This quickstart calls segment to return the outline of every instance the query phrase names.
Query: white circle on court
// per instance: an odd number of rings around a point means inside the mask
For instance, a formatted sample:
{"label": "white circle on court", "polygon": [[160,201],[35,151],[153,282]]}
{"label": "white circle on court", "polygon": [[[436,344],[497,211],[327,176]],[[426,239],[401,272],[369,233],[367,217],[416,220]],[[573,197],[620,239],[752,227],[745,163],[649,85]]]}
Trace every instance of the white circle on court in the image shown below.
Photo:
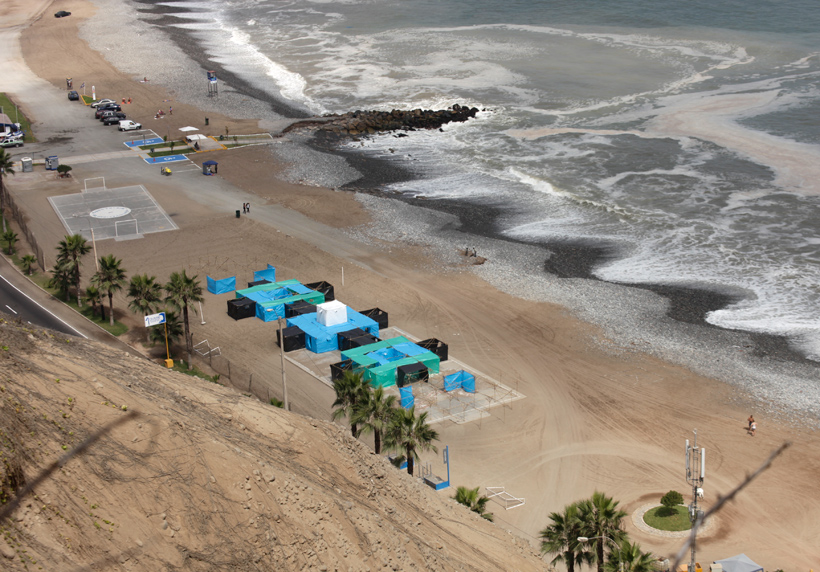
{"label": "white circle on court", "polygon": [[109,219],[118,218],[129,214],[132,210],[126,207],[118,206],[116,207],[106,207],[94,210],[90,214],[91,217],[101,219]]}

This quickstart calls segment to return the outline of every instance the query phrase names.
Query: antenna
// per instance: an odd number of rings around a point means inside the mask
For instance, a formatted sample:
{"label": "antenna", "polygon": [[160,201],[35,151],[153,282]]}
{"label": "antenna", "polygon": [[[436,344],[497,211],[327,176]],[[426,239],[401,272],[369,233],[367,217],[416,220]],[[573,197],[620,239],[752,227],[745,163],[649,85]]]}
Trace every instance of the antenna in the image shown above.
{"label": "antenna", "polygon": [[[697,443],[697,431],[695,428],[693,442],[690,446],[690,441],[686,439],[686,480],[692,487],[692,501],[688,508],[690,519],[694,528],[695,523],[703,518],[703,511],[698,509],[698,499],[703,497],[703,491],[702,487],[705,477],[705,448],[698,448]],[[696,572],[696,531],[692,538],[691,549],[691,560],[688,567],[688,572]]]}

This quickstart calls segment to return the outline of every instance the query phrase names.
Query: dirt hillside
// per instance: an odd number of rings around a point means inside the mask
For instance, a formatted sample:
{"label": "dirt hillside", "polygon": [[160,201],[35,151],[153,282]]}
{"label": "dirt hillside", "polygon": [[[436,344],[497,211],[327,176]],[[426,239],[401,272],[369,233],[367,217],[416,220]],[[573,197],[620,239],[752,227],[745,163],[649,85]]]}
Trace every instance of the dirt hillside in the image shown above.
{"label": "dirt hillside", "polygon": [[337,425],[289,413],[241,395],[228,388],[176,373],[97,343],[62,336],[21,323],[0,319],[0,455],[4,503],[24,481],[31,482],[38,472],[107,423],[136,411],[139,415],[112,430],[84,454],[73,458],[24,500],[13,516],[0,524],[0,570],[112,570],[152,572],[182,570],[538,570],[546,567],[527,544],[450,500],[451,492],[436,492],[399,471]]}

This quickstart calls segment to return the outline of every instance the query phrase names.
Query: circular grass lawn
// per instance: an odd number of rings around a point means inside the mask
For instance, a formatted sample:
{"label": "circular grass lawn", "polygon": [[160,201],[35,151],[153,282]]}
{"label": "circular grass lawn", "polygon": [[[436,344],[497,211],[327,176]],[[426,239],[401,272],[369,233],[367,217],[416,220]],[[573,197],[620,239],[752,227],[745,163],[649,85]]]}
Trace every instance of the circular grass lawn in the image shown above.
{"label": "circular grass lawn", "polygon": [[[671,509],[675,511],[669,516],[664,516],[669,509],[662,506],[655,507],[647,511],[643,517],[644,522],[649,526],[656,529],[667,531],[683,531],[691,529],[691,523],[689,516],[688,507],[679,505]],[[662,516],[657,516],[659,511]]]}

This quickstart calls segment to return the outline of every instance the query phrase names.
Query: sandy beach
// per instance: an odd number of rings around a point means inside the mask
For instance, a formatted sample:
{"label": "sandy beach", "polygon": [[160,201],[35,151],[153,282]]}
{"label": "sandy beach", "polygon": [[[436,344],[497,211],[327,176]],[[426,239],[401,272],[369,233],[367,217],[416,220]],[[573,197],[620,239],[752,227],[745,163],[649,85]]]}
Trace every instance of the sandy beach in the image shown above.
{"label": "sandy beach", "polygon": [[[690,496],[684,476],[684,443],[697,428],[699,444],[707,449],[706,508],[737,484],[785,440],[794,443],[770,469],[720,512],[711,532],[698,541],[698,560],[703,564],[744,552],[768,570],[805,571],[820,566],[820,486],[820,439],[814,430],[760,413],[758,397],[643,353],[640,346],[608,350],[603,331],[582,321],[561,306],[523,299],[493,288],[456,252],[465,245],[453,243],[449,259],[431,258],[429,249],[404,242],[397,235],[378,242],[363,230],[379,216],[366,209],[383,199],[359,200],[353,192],[299,183],[286,175],[298,167],[283,159],[293,140],[283,136],[266,145],[198,154],[193,161],[218,160],[218,177],[204,177],[194,171],[161,178],[157,168],[132,158],[77,163],[71,181],[58,181],[41,170],[6,179],[17,204],[27,212],[30,227],[53,265],[55,245],[66,233],[47,198],[80,191],[84,178],[104,176],[109,188],[143,183],[180,230],[151,234],[140,240],[99,242],[100,255],[115,254],[131,275],[146,272],[164,282],[170,273],[183,268],[200,278],[237,276],[237,284],[252,280],[252,272],[272,263],[279,277],[309,282],[326,280],[335,286],[337,297],[356,310],[377,306],[390,313],[390,322],[421,338],[436,337],[449,344],[450,354],[525,394],[525,398],[479,422],[437,425],[442,446],[449,445],[454,486],[502,486],[527,503],[510,511],[491,503],[497,524],[537,546],[538,532],[549,523],[548,514],[599,490],[615,497],[630,514],[672,489]],[[71,126],[49,122],[57,105],[32,98],[38,89],[78,116],[90,114],[65,98],[65,77],[96,86],[99,97],[132,98],[127,115],[164,136],[190,124],[208,135],[257,133],[289,120],[236,118],[179,101],[161,82],[118,70],[81,38],[80,26],[95,15],[94,3],[61,1],[3,5],[8,24],[0,29],[0,45],[17,46],[3,57],[3,66],[17,66],[20,72],[0,78],[0,90],[11,95],[31,120],[39,143],[23,148],[27,156],[43,158],[58,144],[77,156],[90,152]],[[192,320],[194,341],[206,340],[239,367],[233,383],[239,391],[282,397],[274,327],[257,320],[234,321],[225,314],[226,296],[205,295],[203,322]],[[329,419],[332,390],[298,369],[289,374],[291,407],[295,413]],[[681,541],[643,532],[626,519],[627,532],[645,549],[667,557],[678,550]],[[117,296],[118,317],[132,327],[127,340],[137,346],[144,337],[140,317],[125,312],[126,298]],[[757,436],[748,436],[745,421],[751,412],[759,419]],[[237,220],[233,212],[250,201],[252,213]],[[155,121],[155,112],[173,106],[173,114]],[[71,18],[54,19],[53,11],[71,10]],[[440,468],[440,456],[424,458]]]}

